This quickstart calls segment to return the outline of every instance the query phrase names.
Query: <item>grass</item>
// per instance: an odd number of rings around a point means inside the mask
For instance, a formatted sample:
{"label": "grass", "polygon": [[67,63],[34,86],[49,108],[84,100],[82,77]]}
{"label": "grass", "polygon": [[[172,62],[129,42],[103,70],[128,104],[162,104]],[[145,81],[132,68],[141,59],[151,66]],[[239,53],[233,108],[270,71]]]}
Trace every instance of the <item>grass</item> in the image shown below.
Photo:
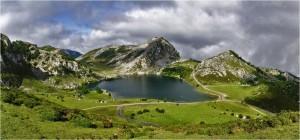
{"label": "grass", "polygon": [[[57,93],[49,95],[47,94],[36,94],[37,97],[49,100],[50,101],[61,105],[68,108],[73,108],[82,109],[100,105],[102,104],[97,101],[101,100],[105,101],[108,103],[113,102],[113,100],[107,95],[101,94],[94,92],[94,91],[86,95],[82,98],[78,98],[74,96],[74,92],[70,91],[72,92]],[[63,102],[59,97],[64,96],[63,97]]]}
{"label": "grass", "polygon": [[223,84],[221,85],[208,85],[206,86],[210,89],[224,93],[229,96],[226,98],[233,100],[242,100],[247,97],[251,96],[255,96],[256,95],[259,88],[259,86],[245,86],[234,84]]}
{"label": "grass", "polygon": [[[261,117],[258,113],[250,108],[246,105],[236,102],[220,101],[218,102],[205,102],[193,104],[181,104],[179,105],[167,103],[162,103],[155,105],[144,105],[128,106],[124,107],[124,114],[129,117],[134,113],[135,117],[129,121],[117,116],[117,108],[114,106],[96,108],[84,111],[92,122],[98,126],[97,128],[86,128],[74,125],[71,121],[62,121],[56,122],[43,120],[40,113],[36,107],[30,108],[23,106],[16,106],[5,103],[1,103],[1,111],[2,129],[1,130],[2,138],[34,138],[38,139],[43,138],[64,138],[68,139],[83,138],[89,139],[94,138],[99,138],[109,139],[116,135],[120,138],[128,139],[133,137],[140,138],[296,138],[299,131],[295,125],[283,126],[279,128],[270,128],[252,133],[243,132],[230,135],[214,135],[214,136],[194,134],[187,134],[185,130],[178,132],[170,131],[171,128],[195,125],[202,123],[209,125],[215,124],[219,125],[240,119],[237,115],[249,116],[253,118]],[[156,102],[159,100],[151,99],[146,100],[136,99],[124,99],[114,100],[109,96],[105,94],[100,94],[96,91],[90,91],[79,100],[74,96],[77,90],[66,90],[50,86],[48,82],[44,82],[32,79],[25,79],[22,85],[21,89],[30,94],[54,104],[67,108],[71,108],[84,109],[92,107],[130,103],[147,102]],[[219,85],[208,85],[209,88],[215,90],[227,93],[230,99],[241,100],[245,97],[252,96],[260,86],[250,87],[240,86],[236,84]],[[209,93],[195,82],[191,76],[186,76],[184,80],[195,87],[201,92]],[[108,118],[113,120],[113,128],[105,129],[102,122],[103,118]],[[158,125],[160,127],[146,126],[141,123],[150,123]],[[138,114],[137,111],[142,111],[147,108],[149,112]],[[155,108],[163,109],[164,113],[157,112]],[[193,64],[180,64],[180,66],[186,65],[193,68]],[[98,103],[99,100],[108,101],[105,103]],[[42,108],[48,109],[44,105]],[[283,135],[276,134],[283,133]],[[72,78],[66,80],[72,80]]]}
{"label": "grass", "polygon": [[259,139],[299,139],[299,124],[297,123],[293,123],[295,124],[290,125],[273,128],[268,128],[264,130],[253,132],[255,133],[241,133],[231,136],[221,136],[224,138],[235,138],[242,139],[240,138],[247,139],[254,139],[252,138]]}
{"label": "grass", "polygon": [[[192,124],[197,124],[203,121],[207,124],[211,124],[222,123],[238,119],[235,115],[241,114],[250,116],[253,118],[257,117],[257,112],[251,109],[246,106],[239,103],[229,102],[207,102],[209,103],[187,104],[183,105],[169,104],[150,105],[144,106],[130,106],[125,108],[125,113],[129,118],[134,112],[135,116],[134,120],[150,122],[157,124],[166,126],[171,125],[176,125],[181,124],[179,125]],[[149,112],[138,115],[137,114],[138,111],[142,111],[143,109],[147,109],[151,111]],[[165,113],[160,113],[155,110],[157,108],[165,110]],[[232,117],[231,113],[235,113]]]}
{"label": "grass", "polygon": [[194,134],[190,134],[182,133],[180,132],[176,133],[169,131],[158,129],[156,129],[149,134],[150,135],[138,137],[138,139],[150,139],[148,138],[157,139],[299,139],[299,123],[295,123],[291,125],[277,127],[273,128],[268,128],[264,130],[259,131],[252,133],[241,132],[241,133],[226,135],[217,135],[213,136]]}
{"label": "grass", "polygon": [[110,138],[113,134],[118,132],[117,128],[106,129],[96,128],[98,129],[91,128],[87,128],[77,127],[73,124],[69,122],[54,122],[42,120],[37,112],[33,109],[28,108],[23,106],[18,107],[10,104],[2,103],[1,108],[1,128],[2,126],[1,133],[1,137],[4,138],[16,139],[20,138],[24,139],[25,138],[35,139],[46,138],[77,138]]}

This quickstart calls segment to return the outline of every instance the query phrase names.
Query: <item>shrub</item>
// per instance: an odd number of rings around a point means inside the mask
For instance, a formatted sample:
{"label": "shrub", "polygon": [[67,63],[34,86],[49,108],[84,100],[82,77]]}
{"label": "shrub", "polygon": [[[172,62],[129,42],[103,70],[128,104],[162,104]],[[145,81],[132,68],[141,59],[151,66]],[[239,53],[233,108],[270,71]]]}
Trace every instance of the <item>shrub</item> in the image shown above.
{"label": "shrub", "polygon": [[92,123],[89,119],[81,115],[77,115],[77,116],[72,118],[71,122],[72,122],[77,126],[88,128],[95,128],[96,126],[96,125]]}
{"label": "shrub", "polygon": [[23,102],[26,107],[32,108],[38,105],[40,105],[40,102],[37,100],[33,98],[27,98],[23,99]]}
{"label": "shrub", "polygon": [[77,89],[77,93],[81,96],[82,95],[88,94],[89,92],[88,88],[86,86],[82,86]]}
{"label": "shrub", "polygon": [[15,89],[10,89],[12,90],[8,90],[4,92],[2,92],[1,98],[2,96],[2,101],[8,103],[16,105],[20,105],[24,104],[27,107],[32,108],[38,105],[40,105],[40,103],[39,99],[36,98],[30,95],[28,95],[25,93]]}
{"label": "shrub", "polygon": [[132,113],[130,117],[132,119],[134,119],[135,115],[135,113]]}
{"label": "shrub", "polygon": [[140,110],[136,113],[139,114],[143,114],[143,111]]}
{"label": "shrub", "polygon": [[41,116],[42,119],[50,121],[58,121],[62,120],[62,115],[60,111],[61,110],[59,110],[55,108],[42,108],[44,109],[40,112]]}
{"label": "shrub", "polygon": [[146,113],[151,111],[148,109],[143,109],[143,113]]}
{"label": "shrub", "polygon": [[142,98],[141,101],[147,101],[147,99],[146,98]]}
{"label": "shrub", "polygon": [[155,110],[159,113],[164,113],[166,111],[163,109],[156,108]]}
{"label": "shrub", "polygon": [[97,93],[102,94],[103,92],[103,90],[99,88],[96,89]]}
{"label": "shrub", "polygon": [[15,101],[17,97],[17,93],[15,92],[2,92],[2,97],[1,95],[3,102],[14,104],[14,100]]}
{"label": "shrub", "polygon": [[103,127],[106,128],[112,128],[113,126],[112,120],[110,119],[105,119],[101,122],[103,122]]}

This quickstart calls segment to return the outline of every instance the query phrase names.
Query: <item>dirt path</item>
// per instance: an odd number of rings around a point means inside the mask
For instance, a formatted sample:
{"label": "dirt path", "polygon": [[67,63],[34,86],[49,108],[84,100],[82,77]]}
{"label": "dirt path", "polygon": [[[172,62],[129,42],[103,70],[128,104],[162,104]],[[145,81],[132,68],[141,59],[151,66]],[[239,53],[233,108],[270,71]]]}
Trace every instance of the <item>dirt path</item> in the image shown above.
{"label": "dirt path", "polygon": [[[195,73],[193,70],[192,75],[193,79],[195,80],[197,84],[198,84],[206,90],[210,91],[213,93],[211,94],[216,93],[218,94],[213,94],[217,96],[218,96],[218,100],[222,101],[226,101],[224,100],[231,102],[239,102],[240,104],[240,101],[231,100],[227,99],[224,99],[228,96],[226,94],[221,92],[210,89],[206,86],[199,82],[197,78],[196,80]],[[246,104],[248,107],[257,112],[260,114],[265,116],[267,114],[259,110],[255,107],[251,105],[247,104]],[[267,110],[266,112],[268,112]],[[270,114],[272,114],[271,112]]]}
{"label": "dirt path", "polygon": [[108,105],[96,106],[88,108],[82,109],[83,110],[89,110],[97,108],[102,108],[113,107],[128,106],[143,105],[148,105],[163,104],[199,104],[209,102],[213,102],[211,101],[192,102],[184,102],[180,103],[174,102],[164,102],[160,101],[162,102],[156,102],[140,103],[132,103],[122,104],[112,105]]}
{"label": "dirt path", "polygon": [[[195,73],[193,70],[192,75],[193,79],[195,80],[197,84],[198,84],[203,88],[206,90],[211,92],[211,94],[218,96],[218,100],[222,101],[226,99],[225,98],[228,96],[226,94],[221,92],[212,90],[208,88],[200,82],[198,80],[197,78],[196,80]],[[216,93],[218,94],[215,94]]]}

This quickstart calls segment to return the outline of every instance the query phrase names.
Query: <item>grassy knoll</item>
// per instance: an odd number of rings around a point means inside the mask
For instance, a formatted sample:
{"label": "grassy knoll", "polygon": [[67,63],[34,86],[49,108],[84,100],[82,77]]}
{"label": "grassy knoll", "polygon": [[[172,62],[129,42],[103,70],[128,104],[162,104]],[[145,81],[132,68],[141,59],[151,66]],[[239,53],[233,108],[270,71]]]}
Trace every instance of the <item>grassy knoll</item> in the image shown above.
{"label": "grassy knoll", "polygon": [[[203,122],[207,124],[211,124],[222,123],[230,121],[240,119],[237,117],[240,113],[244,116],[248,116],[251,118],[256,118],[258,113],[251,109],[246,106],[239,103],[229,102],[207,102],[209,103],[187,104],[182,105],[170,104],[149,105],[145,106],[129,106],[125,108],[125,113],[129,118],[133,114],[135,114],[133,120],[143,121],[150,122],[166,126],[171,125],[175,125],[182,124],[180,125],[188,124],[192,124],[199,123]],[[156,111],[156,108],[164,110],[164,113],[159,113],[161,112]],[[149,112],[143,113],[139,113],[139,111],[143,111],[144,109],[149,110]]]}

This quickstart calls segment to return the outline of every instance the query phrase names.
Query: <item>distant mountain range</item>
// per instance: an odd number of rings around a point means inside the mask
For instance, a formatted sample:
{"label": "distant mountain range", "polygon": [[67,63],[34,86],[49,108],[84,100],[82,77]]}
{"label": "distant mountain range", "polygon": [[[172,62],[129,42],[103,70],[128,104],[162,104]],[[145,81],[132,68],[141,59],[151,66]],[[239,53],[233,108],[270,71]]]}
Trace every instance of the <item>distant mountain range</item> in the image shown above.
{"label": "distant mountain range", "polygon": [[[100,70],[108,67],[116,71],[120,75],[125,74],[144,73],[157,73],[174,63],[181,61],[180,55],[171,43],[163,37],[156,37],[144,43],[137,45],[112,45],[90,51],[82,55],[81,53],[66,49],[59,49],[48,45],[40,47],[32,43],[21,41],[15,41],[11,42],[7,36],[1,33],[1,69],[2,79],[1,83],[5,85],[10,85],[10,81],[16,81],[15,77],[21,77],[25,75],[31,75],[40,78],[46,78],[50,76],[63,75],[74,73],[82,76],[91,74],[90,66],[101,66]],[[261,78],[272,80],[276,79],[287,80],[292,80],[299,81],[299,78],[289,73],[274,69],[268,68],[260,68],[253,65],[243,59],[234,52],[230,50],[213,57],[199,61],[194,69],[197,78],[205,83],[220,82],[230,82],[246,80],[254,82]]]}
{"label": "distant mountain range", "polygon": [[172,44],[163,37],[157,37],[138,45],[112,45],[96,49],[81,55],[80,53],[70,50],[59,49],[49,45],[40,47],[32,43],[21,41],[13,41],[12,43],[6,35],[1,34],[1,88],[20,87],[24,78],[34,78],[45,81],[55,88],[72,89],[77,88],[92,81],[97,81],[102,79],[113,78],[125,75],[146,74],[157,74],[181,79],[187,81],[194,86],[199,86],[199,81],[201,82],[201,86],[219,84],[228,84],[233,83],[237,85],[253,86],[260,87],[256,96],[250,96],[244,99],[247,103],[255,105],[265,109],[277,112],[290,109],[295,110],[299,108],[298,102],[299,96],[299,78],[292,74],[275,69],[269,68],[262,68],[255,66],[241,58],[238,54],[231,50],[226,51],[213,57],[201,60],[192,60],[194,59],[185,60],[181,59],[179,54]]}

